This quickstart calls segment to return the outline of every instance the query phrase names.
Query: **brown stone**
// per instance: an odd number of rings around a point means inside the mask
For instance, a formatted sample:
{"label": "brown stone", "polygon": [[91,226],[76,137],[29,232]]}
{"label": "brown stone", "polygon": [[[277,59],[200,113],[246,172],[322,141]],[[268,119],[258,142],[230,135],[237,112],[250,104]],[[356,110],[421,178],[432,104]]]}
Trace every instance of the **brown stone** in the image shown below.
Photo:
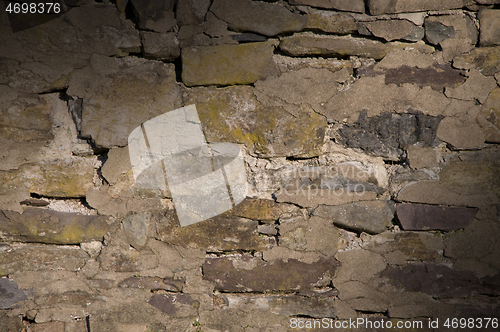
{"label": "brown stone", "polygon": [[467,80],[462,84],[456,87],[446,87],[445,91],[445,95],[450,98],[453,98],[463,100],[477,100],[483,104],[488,96],[491,90],[497,86],[497,84],[494,78],[490,76],[486,77],[478,71],[472,68],[466,75],[468,76]]}
{"label": "brown stone", "polygon": [[425,86],[430,86],[437,91],[443,91],[443,87],[455,87],[465,82],[466,77],[464,76],[464,72],[459,70],[453,69],[450,65],[444,64],[443,65],[433,64],[432,66],[424,68],[409,67],[407,64],[400,67],[388,69],[385,74],[385,84],[396,84],[399,86],[406,83],[417,84],[422,88]]}
{"label": "brown stone", "polygon": [[398,218],[404,230],[441,230],[448,231],[455,230],[467,227],[471,223],[474,216],[477,212],[477,208],[446,207],[442,206],[415,204],[398,204],[396,209]]}
{"label": "brown stone", "polygon": [[182,80],[187,86],[206,85],[217,85],[248,84],[253,83],[258,80],[274,74],[276,70],[272,57],[274,47],[272,42],[263,42],[261,43],[249,43],[237,45],[222,45],[199,47],[184,48],[182,51]]}
{"label": "brown stone", "polygon": [[317,261],[310,264],[301,262],[294,259],[282,260],[276,260],[272,262],[266,262],[258,258],[248,257],[231,257],[207,258],[203,265],[204,279],[215,282],[215,289],[228,292],[250,292],[283,291],[310,289],[321,280],[332,277],[335,273],[338,262],[333,258],[321,258]]}
{"label": "brown stone", "polygon": [[249,31],[254,32],[268,36],[273,36],[285,33],[300,31],[306,25],[307,19],[306,17],[297,13],[293,13],[281,6],[262,2],[256,2],[248,0],[215,0],[209,10],[214,13],[218,18],[228,23],[230,29],[237,31]]}
{"label": "brown stone", "polygon": [[105,271],[126,272],[137,272],[154,268],[158,266],[158,258],[151,252],[146,251],[140,252],[131,248],[126,249],[116,246],[104,246],[98,258],[100,264],[100,268]]}
{"label": "brown stone", "polygon": [[430,147],[424,147],[417,145],[412,145],[407,148],[407,157],[411,168],[415,169],[430,168],[439,166],[439,156],[438,151]]}
{"label": "brown stone", "polygon": [[479,71],[482,75],[487,76],[491,76],[496,73],[500,72],[500,45],[495,47],[481,47],[475,48],[468,54],[460,55],[453,59],[453,65],[455,68],[466,69],[475,69]]}
{"label": "brown stone", "polygon": [[480,46],[489,46],[500,45],[500,36],[499,32],[500,26],[500,10],[496,9],[486,9],[480,11],[478,16],[480,23]]}
{"label": "brown stone", "polygon": [[272,200],[247,198],[234,208],[231,213],[244,218],[262,221],[268,223],[274,223],[283,213],[288,212],[294,210],[293,207],[286,204],[279,204]]}
{"label": "brown stone", "polygon": [[102,241],[106,233],[112,230],[114,226],[107,223],[108,218],[104,216],[88,215],[84,215],[76,213],[60,212],[46,209],[32,208],[30,207],[25,209],[22,214],[10,211],[4,211],[0,216],[0,230],[3,234],[4,238],[12,239],[18,241],[57,244],[78,244],[84,242],[89,242],[93,240]]}
{"label": "brown stone", "polygon": [[321,204],[328,205],[340,205],[360,201],[371,201],[377,197],[377,193],[372,191],[361,191],[363,192],[348,191],[343,189],[337,190],[323,189],[319,189],[316,187],[311,188],[309,187],[305,187],[298,190],[280,190],[275,194],[278,202],[286,202],[298,205],[302,207],[315,207]]}
{"label": "brown stone", "polygon": [[397,0],[393,1],[389,0],[369,0],[367,5],[371,15],[375,15],[408,12],[418,12],[432,10],[442,10],[462,8],[464,4],[463,0],[448,0],[438,1],[428,0],[424,1],[420,0]]}
{"label": "brown stone", "polygon": [[293,5],[306,5],[308,6],[329,9],[334,9],[342,11],[348,11],[352,12],[365,13],[365,8],[364,1],[360,0],[356,0],[347,2],[340,0],[290,0],[289,3]]}
{"label": "brown stone", "polygon": [[188,25],[195,25],[203,23],[206,14],[210,6],[211,2],[210,0],[181,0],[177,2],[176,14],[176,18],[179,26]]}
{"label": "brown stone", "polygon": [[158,33],[145,31],[141,31],[141,38],[143,47],[143,51],[145,58],[166,61],[172,61],[180,56],[179,42],[175,33]]}
{"label": "brown stone", "polygon": [[395,42],[391,43],[384,43],[377,41],[359,38],[347,37],[323,36],[307,34],[297,34],[282,39],[279,46],[282,51],[291,56],[336,56],[340,57],[356,55],[355,56],[375,58],[377,60],[382,58],[390,51],[394,49],[402,49],[406,47],[412,47],[426,53],[431,53],[434,49],[428,45],[420,44],[412,44]]}
{"label": "brown stone", "polygon": [[65,323],[63,322],[44,322],[46,323],[31,324],[29,327],[29,331],[32,332],[65,332]]}
{"label": "brown stone", "polygon": [[169,295],[161,294],[157,294],[152,296],[148,303],[158,309],[166,313],[171,316],[187,316],[196,315],[197,310],[200,305],[198,301],[193,300],[189,294],[167,294]]}
{"label": "brown stone", "polygon": [[171,292],[181,292],[186,281],[167,278],[153,277],[130,277],[122,281],[117,285],[120,287],[130,288],[149,289],[153,291],[156,290],[163,290]]}
{"label": "brown stone", "polygon": [[480,112],[477,117],[478,123],[481,125],[486,136],[485,141],[492,143],[500,143],[500,88],[497,87],[490,92],[490,94],[484,103]]}
{"label": "brown stone", "polygon": [[307,15],[308,20],[305,28],[311,30],[337,34],[348,34],[357,31],[357,26],[352,16],[348,14],[331,11],[319,10],[311,10]]}
{"label": "brown stone", "polygon": [[[369,32],[373,36],[385,39],[387,41],[399,40],[404,39],[410,38],[417,26],[411,22],[407,20],[378,20],[378,21],[359,23],[358,30],[361,34],[365,30]],[[421,32],[418,39],[413,41],[417,41],[423,38],[423,34]]]}
{"label": "brown stone", "polygon": [[437,137],[443,141],[448,143],[456,149],[464,149],[479,148],[484,146],[485,136],[481,127],[477,123],[474,118],[468,117],[455,118],[449,117],[445,117],[440,123],[436,133]]}

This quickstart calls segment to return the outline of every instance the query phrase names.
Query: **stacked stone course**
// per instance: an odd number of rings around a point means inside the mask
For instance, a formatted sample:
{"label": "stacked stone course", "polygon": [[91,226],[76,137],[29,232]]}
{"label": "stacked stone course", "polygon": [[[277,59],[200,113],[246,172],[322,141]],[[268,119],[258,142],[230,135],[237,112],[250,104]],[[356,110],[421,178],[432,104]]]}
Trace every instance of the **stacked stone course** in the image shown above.
{"label": "stacked stone course", "polygon": [[[500,2],[496,0],[167,0],[127,0],[105,1],[75,0],[63,15],[28,29],[12,30],[14,18],[5,12],[7,2],[0,2],[0,298],[0,331],[109,332],[196,331],[294,331],[291,320],[313,323],[323,318],[338,320],[365,318],[374,321],[421,320],[428,331],[428,320],[500,318],[500,68]],[[180,228],[170,191],[145,190],[135,183],[127,145],[128,134],[140,124],[161,114],[195,103],[207,142],[235,142],[243,148],[249,196],[232,210],[196,224]],[[486,330],[498,330],[492,323]]]}

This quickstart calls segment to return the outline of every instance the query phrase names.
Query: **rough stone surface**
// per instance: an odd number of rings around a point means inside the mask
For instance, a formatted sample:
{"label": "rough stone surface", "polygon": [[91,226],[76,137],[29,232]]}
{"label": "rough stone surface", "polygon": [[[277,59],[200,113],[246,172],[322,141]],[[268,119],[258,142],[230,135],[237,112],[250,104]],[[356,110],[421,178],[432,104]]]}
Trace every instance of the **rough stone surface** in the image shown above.
{"label": "rough stone surface", "polygon": [[18,306],[17,303],[28,299],[24,291],[19,289],[18,288],[17,284],[13,281],[7,278],[0,278],[0,309],[10,309]]}
{"label": "rough stone surface", "polygon": [[483,131],[486,135],[485,140],[487,142],[496,143],[500,143],[500,88],[497,87],[490,92],[490,94],[484,103],[481,112],[477,116],[477,120],[483,129]]}
{"label": "rough stone surface", "polygon": [[152,296],[148,303],[160,310],[172,316],[190,316],[195,315],[200,304],[200,303],[192,299],[190,295],[186,294],[177,294],[169,295],[161,294],[157,294]]}
{"label": "rough stone surface", "polygon": [[203,23],[206,15],[211,3],[210,0],[181,0],[177,2],[176,15],[176,20],[180,26],[191,25],[195,25]]}
{"label": "rough stone surface", "polygon": [[0,216],[0,232],[2,232],[2,238],[25,242],[64,244],[77,244],[94,240],[102,241],[105,234],[115,228],[107,222],[109,218],[102,216],[83,215],[75,213],[61,212],[46,209],[32,208],[30,207],[25,209],[22,214],[10,211],[4,211]]}
{"label": "rough stone surface", "polygon": [[251,43],[239,45],[227,45],[200,47],[183,49],[182,54],[182,61],[183,65],[182,80],[187,86],[205,85],[249,84],[266,77],[274,72],[275,68],[272,60],[273,44],[269,42],[262,43]]}
{"label": "rough stone surface", "polygon": [[[480,147],[484,146],[485,136],[481,128],[478,124],[473,122],[466,125],[465,126],[463,118],[455,118],[447,117],[440,122],[436,135],[440,139],[448,143],[456,149],[467,149]],[[470,120],[466,118],[465,120]]]}
{"label": "rough stone surface", "polygon": [[[266,262],[257,258],[242,256],[244,257],[214,258],[207,258],[203,265],[204,279],[215,282],[215,288],[222,291],[239,292],[265,292],[274,289],[283,291],[309,289],[313,288],[315,284],[326,278],[330,278],[334,275],[338,262],[333,258],[322,258],[318,261],[311,264],[300,262],[295,259],[279,260],[272,262]],[[312,265],[315,266],[314,270],[310,270]],[[295,271],[291,275],[289,271]]]}
{"label": "rough stone surface", "polygon": [[499,22],[500,18],[500,10],[496,9],[486,9],[480,11],[478,16],[480,23],[480,46],[491,46],[500,45],[500,38],[499,34],[500,24]]}
{"label": "rough stone surface", "polygon": [[400,0],[393,1],[385,0],[369,0],[367,5],[371,15],[389,14],[393,13],[414,12],[433,10],[434,11],[452,9],[458,8],[462,8],[464,4],[462,0],[448,0],[436,2],[431,0],[424,1],[416,0],[406,0],[408,1]]}
{"label": "rough stone surface", "polygon": [[228,23],[229,28],[238,31],[249,31],[254,32],[268,36],[273,36],[285,33],[293,32],[302,30],[306,24],[307,20],[305,16],[295,13],[290,12],[285,8],[277,5],[251,1],[247,0],[215,0],[210,9],[217,17]]}
{"label": "rough stone surface", "polygon": [[357,30],[357,26],[352,16],[348,14],[330,11],[320,10],[311,10],[307,15],[307,23],[305,28],[315,31],[320,31],[329,33],[340,34],[347,34],[355,32]]}
{"label": "rough stone surface", "polygon": [[457,68],[466,69],[475,69],[479,71],[482,75],[487,76],[491,76],[496,73],[500,72],[500,47],[486,47],[476,48],[472,50],[469,54],[460,55],[453,59],[453,66]]}
{"label": "rough stone surface", "polygon": [[467,227],[472,221],[472,219],[477,212],[476,208],[441,207],[439,206],[414,204],[398,204],[396,209],[398,219],[404,230],[442,230],[446,231],[455,230]]}
{"label": "rough stone surface", "polygon": [[361,232],[366,232],[372,234],[380,233],[386,230],[389,226],[394,216],[394,207],[392,202],[388,201],[368,201],[364,202],[358,202],[336,206],[319,205],[313,212],[313,214],[332,221],[335,225]]}
{"label": "rough stone surface", "polygon": [[82,70],[76,71],[72,75],[67,94],[83,98],[82,123],[81,135],[92,139],[98,147],[108,148],[126,145],[128,136],[133,129],[142,123],[156,116],[180,107],[180,90],[175,81],[174,65],[130,57],[113,59],[94,55],[91,59],[90,65]]}
{"label": "rough stone surface", "polygon": [[306,5],[308,6],[329,9],[334,9],[342,11],[364,13],[365,9],[364,2],[360,0],[358,0],[347,2],[339,0],[290,0],[289,3],[293,5]]}
{"label": "rough stone surface", "polygon": [[172,20],[174,15],[170,16],[169,13],[173,14],[174,2],[173,0],[163,1],[149,1],[145,2],[136,0],[130,2],[133,7],[134,11],[133,12],[138,24],[141,29],[151,29],[157,25],[167,24],[168,25],[175,26],[175,20]]}
{"label": "rough stone surface", "polygon": [[411,168],[418,169],[438,167],[439,165],[439,159],[440,157],[438,152],[433,149],[429,147],[423,147],[419,145],[411,145],[406,150],[407,154],[407,158],[409,162]]}
{"label": "rough stone surface", "polygon": [[143,31],[141,34],[141,38],[144,51],[144,56],[149,59],[155,59],[165,61],[171,61],[175,59],[180,56],[179,42],[175,34],[176,33],[157,33],[153,32]]}
{"label": "rough stone surface", "polygon": [[406,47],[413,47],[423,52],[431,53],[433,48],[424,44],[416,44],[398,43],[389,43],[385,44],[378,41],[349,37],[335,37],[304,34],[296,34],[292,36],[283,38],[279,46],[282,51],[291,56],[321,56],[325,57],[334,56],[341,57],[350,56],[371,57],[369,58],[381,59],[390,51],[394,49],[402,49]]}
{"label": "rough stone surface", "polygon": [[399,86],[406,83],[418,84],[422,88],[425,86],[430,86],[437,91],[443,91],[443,87],[455,87],[465,82],[465,77],[462,71],[454,69],[449,65],[444,65],[432,64],[434,65],[424,68],[419,68],[407,66],[403,66],[395,68],[388,69],[385,74],[385,84],[396,84]]}
{"label": "rough stone surface", "polygon": [[342,263],[342,268],[333,280],[333,285],[336,286],[348,281],[357,281],[366,283],[380,272],[386,268],[383,256],[365,249],[353,249],[355,250],[340,251],[334,256]]}
{"label": "rough stone surface", "polygon": [[386,41],[401,40],[401,39],[415,41],[415,42],[423,38],[422,31],[419,33],[417,33],[417,26],[411,22],[407,20],[380,20],[382,21],[377,21],[362,23],[358,26],[358,31],[363,35],[365,30],[369,32],[373,36],[385,39]]}

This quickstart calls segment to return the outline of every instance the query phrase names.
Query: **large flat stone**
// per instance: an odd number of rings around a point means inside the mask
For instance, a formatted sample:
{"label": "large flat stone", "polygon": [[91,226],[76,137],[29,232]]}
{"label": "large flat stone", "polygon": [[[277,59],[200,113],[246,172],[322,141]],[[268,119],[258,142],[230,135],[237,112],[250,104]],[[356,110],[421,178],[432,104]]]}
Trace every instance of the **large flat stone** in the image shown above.
{"label": "large flat stone", "polygon": [[500,72],[500,46],[495,46],[493,47],[481,47],[475,48],[468,54],[460,55],[453,59],[453,65],[455,68],[468,69],[475,69],[479,71],[482,75],[487,76],[491,76],[496,73]]}
{"label": "large flat stone", "polygon": [[340,0],[290,0],[289,3],[293,5],[306,5],[308,6],[329,9],[336,9],[336,10],[353,12],[364,13],[365,11],[365,6],[364,1],[360,0],[356,0],[347,2]]}
{"label": "large flat stone", "polygon": [[107,148],[126,145],[128,136],[133,129],[142,123],[156,116],[180,107],[180,89],[175,80],[174,65],[132,57],[118,58],[111,58],[93,55],[89,66],[81,70],[74,71],[71,77],[67,94],[83,98],[83,104],[81,128],[81,135],[92,139],[98,147]]}
{"label": "large flat stone", "polygon": [[406,47],[412,47],[426,53],[431,53],[433,48],[427,45],[418,43],[412,44],[396,42],[388,43],[383,43],[378,41],[360,38],[347,37],[325,36],[306,34],[297,34],[282,39],[279,46],[282,51],[291,56],[321,56],[325,57],[338,56],[338,57],[353,56],[368,57],[377,59],[381,59],[390,51],[394,49],[402,49]]}
{"label": "large flat stone", "polygon": [[275,195],[278,202],[285,202],[295,204],[304,207],[315,207],[322,204],[327,205],[340,205],[360,201],[369,201],[374,199],[377,197],[377,193],[372,191],[365,191],[359,192],[343,190],[319,189],[316,187],[314,188],[306,187],[299,190],[280,190]]}
{"label": "large flat stone", "polygon": [[389,227],[394,216],[394,207],[392,201],[363,201],[335,206],[321,205],[316,208],[312,214],[331,221],[337,226],[361,232],[366,232],[371,234],[375,234],[383,232]]}
{"label": "large flat stone", "polygon": [[477,208],[446,207],[442,206],[415,204],[398,204],[396,209],[398,218],[402,226],[403,230],[442,230],[446,231],[455,230],[467,227],[471,223],[474,216],[477,212]]}
{"label": "large flat stone", "polygon": [[496,9],[486,9],[480,11],[478,16],[480,23],[480,46],[491,46],[500,45],[500,37],[498,32],[500,28],[500,10]]}
{"label": "large flat stone", "polygon": [[382,255],[373,252],[369,250],[361,249],[352,249],[354,250],[339,251],[335,256],[341,263],[342,265],[338,272],[333,280],[333,285],[336,286],[351,281],[359,281],[366,284],[380,272],[385,269],[387,265]]}
{"label": "large flat stone", "polygon": [[439,139],[450,144],[455,149],[466,149],[479,148],[483,147],[486,138],[481,127],[476,122],[474,118],[470,117],[463,117],[459,118],[447,117],[440,122],[436,134]]}
{"label": "large flat stone", "polygon": [[84,215],[76,213],[61,212],[45,209],[27,207],[22,214],[11,211],[4,211],[0,216],[0,230],[3,238],[17,241],[56,244],[78,244],[84,242],[89,242],[93,240],[102,241],[106,233],[112,230],[114,226],[107,223],[108,218],[103,216],[89,215]]}
{"label": "large flat stone", "polygon": [[445,0],[437,2],[432,0],[397,0],[393,1],[389,0],[369,0],[367,5],[371,15],[375,15],[408,12],[418,12],[432,10],[442,10],[462,8],[464,4],[462,0]]}
{"label": "large flat stone", "polygon": [[182,51],[182,80],[187,86],[206,85],[217,85],[248,84],[253,83],[258,80],[274,74],[276,70],[272,57],[274,47],[272,42],[263,42],[259,43],[249,43],[237,45],[221,45],[185,48]]}
{"label": "large flat stone", "polygon": [[203,266],[203,279],[215,282],[215,289],[227,292],[251,292],[282,291],[301,290],[312,289],[316,283],[327,278],[331,278],[335,273],[338,263],[334,258],[322,258],[315,262],[310,264],[301,262],[294,259],[282,260],[276,260],[272,262],[266,262],[258,258],[248,257],[227,257],[207,258]]}
{"label": "large flat stone", "polygon": [[387,41],[399,40],[418,41],[424,37],[424,31],[422,27],[418,27],[413,23],[407,20],[376,20],[378,21],[366,22],[360,22],[358,25],[358,32],[362,34],[372,35],[376,37],[382,38]]}
{"label": "large flat stone", "polygon": [[332,11],[320,10],[311,10],[307,15],[307,25],[304,27],[307,29],[324,32],[338,34],[347,34],[355,32],[357,30],[357,26],[352,16],[346,13],[341,13]]}
{"label": "large flat stone", "polygon": [[387,69],[385,73],[385,84],[396,84],[400,86],[405,83],[418,84],[421,89],[425,86],[430,86],[437,91],[443,91],[443,87],[455,87],[465,82],[464,72],[453,68],[449,65],[445,64],[442,65],[434,64],[433,65],[425,68],[420,68],[404,65],[400,67]]}
{"label": "large flat stone", "polygon": [[219,18],[228,23],[229,28],[236,31],[249,31],[268,36],[273,36],[285,33],[293,32],[302,30],[306,24],[308,18],[297,13],[293,13],[281,6],[273,4],[261,2],[256,2],[248,0],[215,0],[209,9]]}

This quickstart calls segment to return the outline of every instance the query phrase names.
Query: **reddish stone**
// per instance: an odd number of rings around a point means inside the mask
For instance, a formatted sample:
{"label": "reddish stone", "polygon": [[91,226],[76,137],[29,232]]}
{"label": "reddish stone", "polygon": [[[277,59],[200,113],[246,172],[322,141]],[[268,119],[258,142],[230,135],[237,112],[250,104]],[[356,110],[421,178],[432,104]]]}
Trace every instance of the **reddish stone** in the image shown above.
{"label": "reddish stone", "polygon": [[442,91],[444,87],[455,87],[465,82],[466,77],[462,74],[465,72],[453,68],[447,64],[440,65],[434,64],[435,65],[425,68],[410,67],[406,65],[400,66],[402,67],[388,69],[385,76],[385,84],[395,84],[400,85],[406,83],[418,84],[420,87],[429,86],[435,90]]}
{"label": "reddish stone", "polygon": [[398,218],[404,230],[455,230],[465,228],[472,222],[473,218],[477,211],[477,208],[451,207],[439,206],[420,204],[414,204],[404,203],[402,204],[398,204],[396,209]]}

